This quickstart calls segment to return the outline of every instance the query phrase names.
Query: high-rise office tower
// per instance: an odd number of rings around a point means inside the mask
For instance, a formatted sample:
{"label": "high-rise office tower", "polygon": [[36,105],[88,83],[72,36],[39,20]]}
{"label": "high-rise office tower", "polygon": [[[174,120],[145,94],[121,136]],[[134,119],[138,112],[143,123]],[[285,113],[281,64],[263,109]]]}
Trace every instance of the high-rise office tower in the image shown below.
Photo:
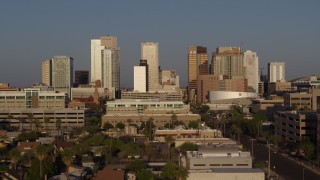
{"label": "high-rise office tower", "polygon": [[72,57],[64,56],[54,56],[51,60],[51,64],[52,64],[51,68],[52,80],[51,86],[56,89],[69,89],[72,87],[73,83],[73,59]]}
{"label": "high-rise office tower", "polygon": [[42,83],[43,83],[48,86],[51,86],[51,76],[52,78],[51,71],[51,60],[46,60],[42,62]]}
{"label": "high-rise office tower", "polygon": [[110,92],[113,92],[113,99],[115,95],[115,89],[120,89],[120,50],[117,46],[117,37],[111,36],[104,36],[99,39],[92,39],[91,42],[91,82],[100,81],[103,88],[108,88]]}
{"label": "high-rise office tower", "polygon": [[226,75],[233,79],[237,78],[239,79],[244,78],[246,77],[245,70],[243,62],[243,55],[240,49],[240,47],[218,47],[216,51],[212,55],[212,63],[211,68],[212,68],[211,72],[215,75]]}
{"label": "high-rise office tower", "polygon": [[142,42],[141,45],[141,59],[146,60],[147,60],[148,68],[148,85],[149,91],[157,91],[157,90],[159,87],[159,72],[158,67],[159,69],[158,54],[158,43],[156,42]]}
{"label": "high-rise office tower", "polygon": [[247,79],[248,85],[248,91],[254,92],[258,92],[259,77],[259,64],[258,66],[259,60],[257,54],[258,53],[248,50],[244,52],[243,53],[243,63],[245,70],[246,74],[245,79]]}
{"label": "high-rise office tower", "polygon": [[134,91],[143,92],[147,92],[147,66],[134,66]]}
{"label": "high-rise office tower", "polygon": [[207,49],[206,47],[198,46],[189,46],[188,59],[188,85],[189,91],[194,90],[197,88],[197,79],[199,75],[207,75],[208,73],[208,58]]}
{"label": "high-rise office tower", "polygon": [[285,79],[285,63],[283,62],[269,62],[268,65],[268,72],[269,82],[274,82],[283,81],[284,83]]}
{"label": "high-rise office tower", "polygon": [[77,86],[81,84],[89,84],[89,71],[82,70],[78,70],[76,71],[75,72],[75,85],[77,85]]}

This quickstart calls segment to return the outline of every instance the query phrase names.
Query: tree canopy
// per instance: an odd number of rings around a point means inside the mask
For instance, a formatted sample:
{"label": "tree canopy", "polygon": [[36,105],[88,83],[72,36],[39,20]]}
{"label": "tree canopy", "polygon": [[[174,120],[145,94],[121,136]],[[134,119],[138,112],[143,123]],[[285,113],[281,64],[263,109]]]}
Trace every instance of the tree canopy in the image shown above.
{"label": "tree canopy", "polygon": [[181,179],[185,180],[188,176],[189,173],[187,169],[183,167],[178,167],[176,163],[172,162],[167,162],[163,168],[161,173],[161,177],[165,179],[173,180],[176,179]]}
{"label": "tree canopy", "polygon": [[144,162],[139,160],[135,160],[131,162],[126,166],[126,169],[129,171],[137,172],[136,173],[144,169],[145,165],[144,167]]}
{"label": "tree canopy", "polygon": [[118,129],[123,130],[125,128],[125,124],[121,123],[123,122],[118,122],[115,127]]}

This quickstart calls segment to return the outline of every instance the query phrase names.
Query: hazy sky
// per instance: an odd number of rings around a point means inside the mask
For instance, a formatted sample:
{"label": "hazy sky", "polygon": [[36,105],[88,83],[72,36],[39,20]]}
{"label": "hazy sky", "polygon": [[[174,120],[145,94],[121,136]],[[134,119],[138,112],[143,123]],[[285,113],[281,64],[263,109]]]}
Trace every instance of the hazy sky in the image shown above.
{"label": "hazy sky", "polygon": [[107,34],[117,36],[121,55],[121,87],[133,87],[133,66],[139,64],[140,54],[140,43],[147,41],[159,42],[159,63],[162,69],[176,69],[180,77],[182,86],[187,84],[187,51],[189,45],[201,45],[207,47],[211,60],[211,53],[219,46],[238,46],[243,43],[245,51],[249,49],[257,52],[259,57],[259,66],[265,67],[264,72],[266,73],[266,64],[271,61],[286,61],[286,75],[287,79],[314,74],[319,75],[320,59],[320,0],[303,1],[299,0],[270,0],[266,1],[248,0],[153,0],[119,0],[107,1],[77,0],[45,1],[41,0],[15,1],[0,1],[0,82],[6,82],[19,87],[28,86],[41,81],[41,62],[56,55],[66,55],[74,58],[74,70],[90,70],[90,39],[99,37]]}

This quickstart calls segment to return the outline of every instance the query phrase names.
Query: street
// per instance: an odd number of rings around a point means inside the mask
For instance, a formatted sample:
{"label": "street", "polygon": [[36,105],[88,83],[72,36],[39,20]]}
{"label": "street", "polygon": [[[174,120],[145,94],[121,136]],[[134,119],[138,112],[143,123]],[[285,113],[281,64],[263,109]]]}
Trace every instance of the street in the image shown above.
{"label": "street", "polygon": [[[320,175],[317,174],[304,167],[296,161],[287,158],[282,155],[275,152],[271,149],[270,154],[270,159],[271,165],[270,163],[271,170],[275,171],[278,175],[284,179],[291,180],[315,180],[320,179]],[[253,141],[253,156],[254,158],[253,163],[258,162],[264,162],[267,164],[269,158],[268,153],[269,155],[269,149],[266,144],[260,143],[256,141]],[[251,145],[250,137],[243,135],[242,135],[240,140],[244,147],[248,149],[248,151],[251,151],[252,146]]]}

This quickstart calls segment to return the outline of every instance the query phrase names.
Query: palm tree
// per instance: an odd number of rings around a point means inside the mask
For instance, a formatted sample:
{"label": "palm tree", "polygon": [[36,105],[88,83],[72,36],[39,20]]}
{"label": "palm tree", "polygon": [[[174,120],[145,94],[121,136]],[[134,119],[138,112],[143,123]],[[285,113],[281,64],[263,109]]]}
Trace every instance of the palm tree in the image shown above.
{"label": "palm tree", "polygon": [[180,180],[186,180],[189,174],[188,169],[184,167],[179,167],[177,171],[177,178]]}
{"label": "palm tree", "polygon": [[20,151],[16,148],[15,148],[10,151],[9,152],[9,156],[11,160],[11,161],[14,165],[14,169],[16,169],[16,165],[19,160],[20,160],[21,156]]}
{"label": "palm tree", "polygon": [[41,127],[40,120],[37,118],[34,119],[34,124],[37,132],[38,132],[40,127]]}
{"label": "palm tree", "polygon": [[[171,118],[171,122],[173,130],[174,129],[177,123],[177,119],[178,121],[177,116],[177,115],[173,113],[172,112]],[[170,126],[170,128],[171,128],[171,127]]]}
{"label": "palm tree", "polygon": [[166,144],[167,142],[169,153],[169,161],[171,161],[171,147],[174,140],[172,136],[166,136],[165,139]]}
{"label": "palm tree", "polygon": [[47,156],[48,150],[47,146],[46,145],[42,145],[42,144],[38,146],[37,145],[36,152],[36,157],[39,159],[40,163],[40,179],[42,179],[43,173],[42,167],[42,163],[46,156]]}
{"label": "palm tree", "polygon": [[74,155],[72,150],[67,148],[67,149],[64,150],[62,154],[62,159],[65,164],[67,168],[66,170],[67,178],[69,180],[69,167],[71,164],[74,158],[73,155]]}
{"label": "palm tree", "polygon": [[48,134],[48,125],[50,122],[50,118],[49,117],[45,117],[44,120],[45,126],[46,134]]}
{"label": "palm tree", "polygon": [[30,131],[32,131],[33,124],[34,122],[34,118],[33,114],[28,114],[28,118],[27,116],[29,123],[30,127]]}
{"label": "palm tree", "polygon": [[232,126],[230,128],[231,132],[235,135],[236,133],[237,135],[238,142],[240,142],[240,135],[242,132],[241,128],[239,128],[236,124],[232,124]]}
{"label": "palm tree", "polygon": [[130,137],[130,124],[132,123],[132,119],[128,118],[130,119],[127,119],[127,124],[128,134]]}
{"label": "palm tree", "polygon": [[11,129],[11,120],[15,118],[11,115],[8,115],[7,119],[8,121],[9,127],[7,127]]}
{"label": "palm tree", "polygon": [[19,122],[19,130],[20,132],[23,131],[23,121],[22,117],[19,117],[17,118]]}
{"label": "palm tree", "polygon": [[60,130],[62,121],[61,118],[58,118],[56,121],[56,127],[59,131]]}

